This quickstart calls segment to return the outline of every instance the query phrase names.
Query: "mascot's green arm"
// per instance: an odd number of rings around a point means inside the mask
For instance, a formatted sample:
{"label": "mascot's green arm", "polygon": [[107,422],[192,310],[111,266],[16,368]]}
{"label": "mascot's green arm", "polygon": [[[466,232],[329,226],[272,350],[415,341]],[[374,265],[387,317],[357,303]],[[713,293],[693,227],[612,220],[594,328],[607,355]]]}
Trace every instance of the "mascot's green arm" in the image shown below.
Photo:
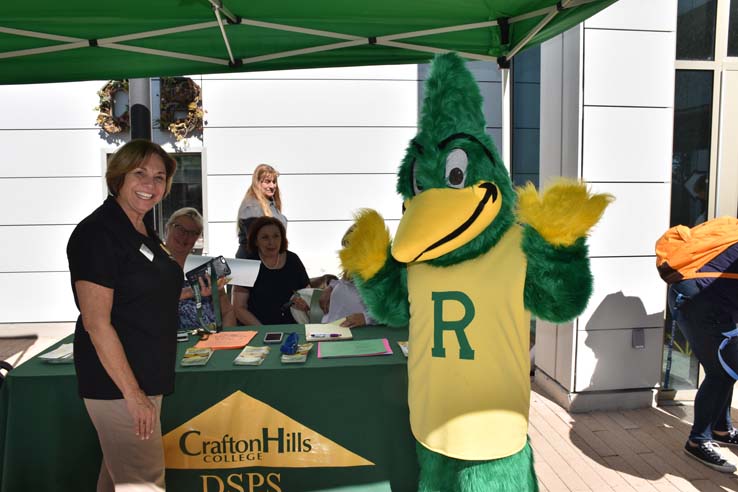
{"label": "mascot's green arm", "polygon": [[568,321],[579,315],[585,308],[592,292],[593,282],[588,259],[588,249],[584,237],[578,239],[569,246],[556,246],[549,243],[532,227],[524,225],[522,248],[527,258],[527,268],[524,295],[525,307],[536,317],[556,323]]}
{"label": "mascot's green arm", "polygon": [[409,310],[407,284],[407,271],[405,265],[393,259],[388,248],[386,261],[379,271],[366,281],[358,274],[354,276],[354,282],[361,295],[363,301],[372,317],[380,323],[390,326],[407,326],[409,319]]}

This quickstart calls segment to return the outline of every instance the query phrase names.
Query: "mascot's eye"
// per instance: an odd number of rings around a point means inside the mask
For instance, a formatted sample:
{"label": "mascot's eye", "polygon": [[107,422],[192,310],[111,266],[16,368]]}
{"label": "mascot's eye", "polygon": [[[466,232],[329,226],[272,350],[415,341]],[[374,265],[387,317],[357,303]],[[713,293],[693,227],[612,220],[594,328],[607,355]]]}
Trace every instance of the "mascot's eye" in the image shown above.
{"label": "mascot's eye", "polygon": [[419,182],[416,177],[417,173],[417,162],[418,161],[414,160],[411,167],[412,171],[412,175],[411,179],[413,188],[414,195],[417,195],[423,191],[423,186]]}
{"label": "mascot's eye", "polygon": [[448,185],[455,188],[460,188],[464,186],[466,170],[468,163],[468,158],[466,152],[461,149],[455,149],[450,152],[446,159],[446,180]]}

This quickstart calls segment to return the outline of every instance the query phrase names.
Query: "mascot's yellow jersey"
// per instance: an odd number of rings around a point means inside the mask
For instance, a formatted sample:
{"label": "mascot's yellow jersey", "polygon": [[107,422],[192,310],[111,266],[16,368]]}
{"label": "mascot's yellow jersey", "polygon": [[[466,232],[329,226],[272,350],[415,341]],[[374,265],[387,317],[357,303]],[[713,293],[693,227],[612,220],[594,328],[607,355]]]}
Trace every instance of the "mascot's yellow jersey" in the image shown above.
{"label": "mascot's yellow jersey", "polygon": [[428,449],[450,457],[468,460],[487,460],[509,456],[521,450],[526,445],[530,394],[529,327],[530,315],[524,308],[524,293],[526,260],[521,248],[522,230],[515,224],[490,251],[474,259],[446,267],[433,267],[425,263],[408,264],[408,287],[410,307],[409,352],[409,403],[411,428],[416,439]]}

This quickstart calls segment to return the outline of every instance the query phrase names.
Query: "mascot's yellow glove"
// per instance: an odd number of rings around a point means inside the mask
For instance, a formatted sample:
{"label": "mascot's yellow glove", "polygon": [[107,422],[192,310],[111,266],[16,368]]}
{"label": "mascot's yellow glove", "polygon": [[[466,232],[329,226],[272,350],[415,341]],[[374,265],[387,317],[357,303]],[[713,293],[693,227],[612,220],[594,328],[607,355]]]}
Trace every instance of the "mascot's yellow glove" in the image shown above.
{"label": "mascot's yellow glove", "polygon": [[362,209],[355,216],[355,222],[351,231],[344,237],[344,248],[338,252],[343,269],[351,274],[357,274],[365,281],[371,279],[384,265],[388,257],[390,238],[389,232],[382,217],[376,211],[368,209]]}
{"label": "mascot's yellow glove", "polygon": [[541,200],[534,186],[530,183],[516,190],[518,194],[518,207],[517,214],[519,221],[532,227],[549,243],[556,246],[570,246],[578,239],[585,236],[590,228],[599,220],[607,205],[613,201],[614,197],[609,194],[591,194],[584,183],[569,179],[559,179],[545,191]]}

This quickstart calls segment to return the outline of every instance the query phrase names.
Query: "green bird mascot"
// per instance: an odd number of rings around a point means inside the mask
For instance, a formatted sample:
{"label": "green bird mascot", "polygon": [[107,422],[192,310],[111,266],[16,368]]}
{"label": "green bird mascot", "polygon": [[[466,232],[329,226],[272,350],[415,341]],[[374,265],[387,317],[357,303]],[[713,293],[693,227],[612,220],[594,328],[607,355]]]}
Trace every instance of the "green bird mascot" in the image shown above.
{"label": "green bird mascot", "polygon": [[452,53],[436,57],[427,82],[419,133],[411,140],[398,173],[397,190],[404,198],[404,212],[393,242],[381,216],[370,210],[361,211],[340,255],[343,266],[352,276],[373,318],[391,326],[409,326],[408,395],[411,428],[418,445],[419,491],[468,492],[495,491],[521,492],[538,490],[527,433],[530,396],[529,315],[554,322],[568,321],[583,312],[593,289],[585,234],[598,221],[612,196],[589,194],[585,185],[575,181],[558,181],[540,198],[532,184],[514,192],[508,173],[485,129],[481,93],[460,56]]}

